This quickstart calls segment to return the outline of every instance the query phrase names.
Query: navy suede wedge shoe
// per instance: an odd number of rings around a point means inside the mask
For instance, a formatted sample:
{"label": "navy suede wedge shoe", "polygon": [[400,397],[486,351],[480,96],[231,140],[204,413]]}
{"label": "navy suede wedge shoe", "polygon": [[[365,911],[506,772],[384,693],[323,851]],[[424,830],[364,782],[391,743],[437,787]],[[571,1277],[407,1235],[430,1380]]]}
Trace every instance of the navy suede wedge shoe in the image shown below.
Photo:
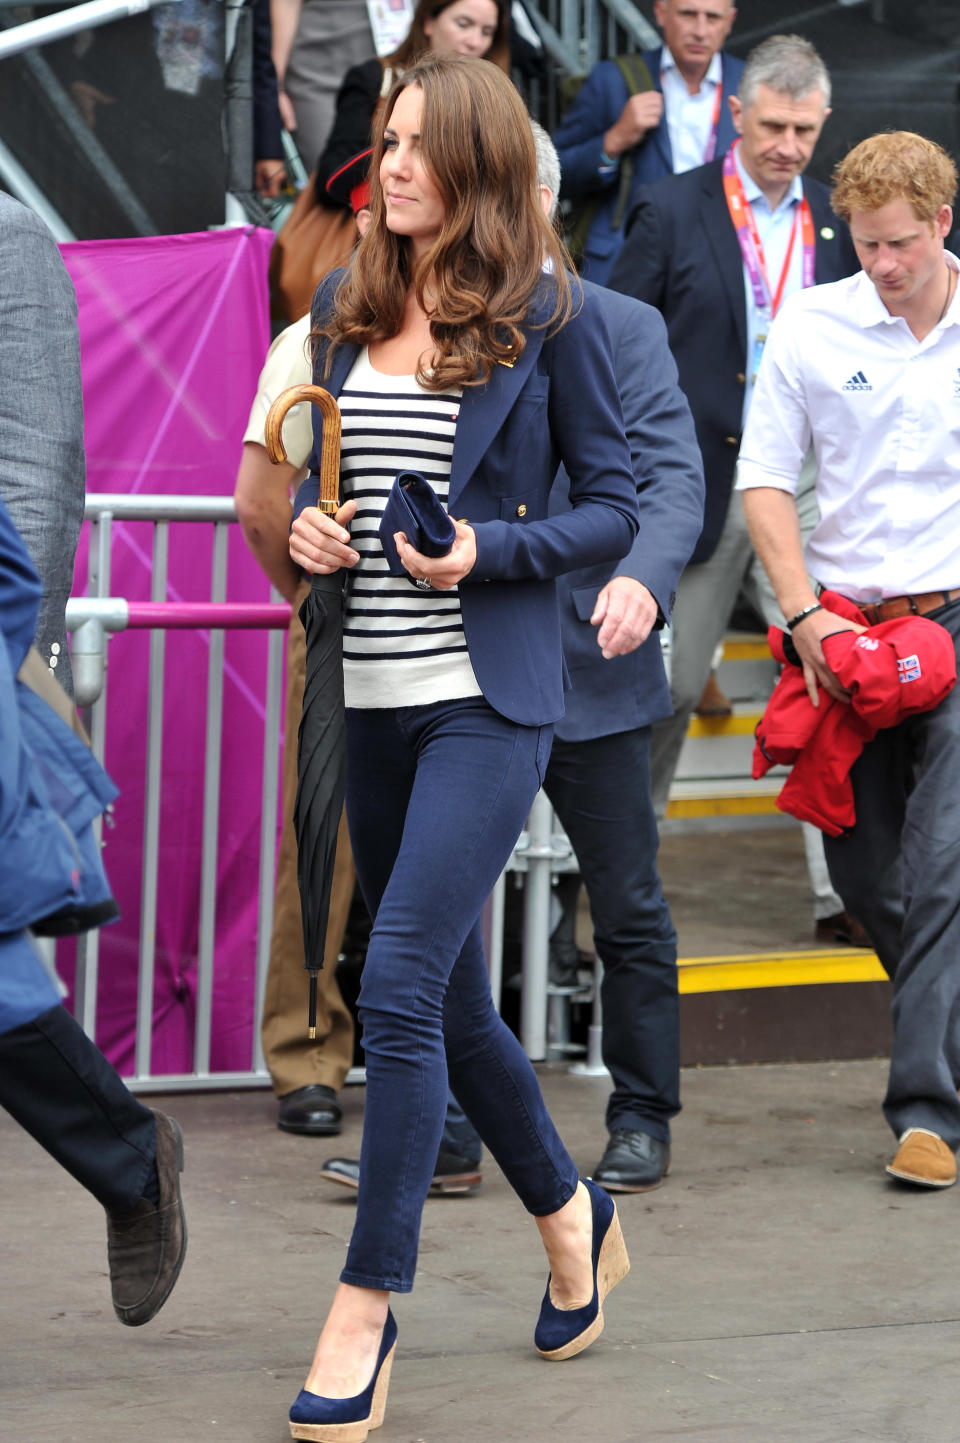
{"label": "navy suede wedge shoe", "polygon": [[535,1334],[535,1345],[543,1357],[553,1361],[560,1361],[577,1355],[591,1345],[604,1329],[603,1303],[606,1296],[628,1273],[630,1266],[614,1201],[605,1190],[588,1178],[582,1180],[590,1195],[593,1221],[592,1263],[594,1284],[592,1300],[582,1307],[568,1310],[557,1309],[551,1301],[549,1275]]}
{"label": "navy suede wedge shoe", "polygon": [[291,1436],[295,1439],[308,1440],[312,1443],[362,1443],[367,1438],[369,1430],[380,1426],[383,1422],[390,1376],[398,1331],[392,1312],[388,1310],[377,1361],[371,1381],[361,1393],[347,1398],[327,1398],[302,1389],[289,1413]]}

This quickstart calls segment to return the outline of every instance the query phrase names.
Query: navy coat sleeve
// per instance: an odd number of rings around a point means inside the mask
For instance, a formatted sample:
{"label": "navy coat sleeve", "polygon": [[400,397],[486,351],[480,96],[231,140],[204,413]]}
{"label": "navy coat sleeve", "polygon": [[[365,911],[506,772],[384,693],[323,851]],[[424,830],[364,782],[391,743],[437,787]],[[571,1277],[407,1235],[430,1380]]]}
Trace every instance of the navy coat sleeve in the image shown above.
{"label": "navy coat sleeve", "polygon": [[[677,582],[696,541],[702,523],[704,488],[702,465],[689,407],[679,388],[662,318],[650,307],[598,287],[597,294],[611,334],[615,365],[638,495],[640,526],[631,551],[619,564],[586,568],[559,578],[558,589],[564,654],[573,683],[557,733],[563,740],[582,741],[647,725],[669,714],[671,706],[656,632],[635,652],[605,660],[597,644],[597,629],[590,622],[599,592],[613,576],[626,575],[644,584],[656,598],[663,620],[668,620]],[[568,504],[566,473],[561,469],[551,494],[551,510],[563,510]]]}
{"label": "navy coat sleeve", "polygon": [[561,196],[578,197],[607,189],[617,181],[618,167],[611,168],[600,174],[600,157],[606,132],[618,119],[628,98],[628,89],[622,73],[614,62],[609,60],[598,63],[585,79],[570,108],[569,112],[553,136],[561,166]]}
{"label": "navy coat sleeve", "polygon": [[613,572],[642,582],[657,600],[663,622],[669,622],[677,582],[692,553],[702,526],[704,499],[703,467],[690,408],[678,384],[677,369],[669,350],[664,322],[653,308],[618,297],[606,309],[620,308],[622,319],[614,332],[615,364],[638,495],[640,526],[633,548]]}
{"label": "navy coat sleeve", "polygon": [[[524,403],[541,411],[530,413],[525,435],[511,437],[511,448],[517,447],[512,462],[519,478],[514,494],[537,491],[541,474],[545,482],[537,501],[542,510],[524,525],[515,525],[514,495],[499,494],[500,519],[469,518],[476,534],[477,556],[475,567],[460,585],[493,580],[543,580],[597,562],[618,560],[628,553],[637,531],[636,491],[608,332],[594,292],[584,291],[582,308],[558,333],[543,343],[538,371],[523,388]],[[571,512],[563,516],[547,516],[549,488],[561,462],[569,472]],[[484,457],[486,472],[496,470],[496,456]],[[544,473],[545,449],[553,451]]]}

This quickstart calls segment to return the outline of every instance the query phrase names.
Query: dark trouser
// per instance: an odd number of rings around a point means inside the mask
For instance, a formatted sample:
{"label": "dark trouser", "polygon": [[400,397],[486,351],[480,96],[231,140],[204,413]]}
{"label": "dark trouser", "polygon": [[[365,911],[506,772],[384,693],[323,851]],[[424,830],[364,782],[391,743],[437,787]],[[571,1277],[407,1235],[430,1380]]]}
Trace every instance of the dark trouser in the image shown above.
{"label": "dark trouser", "polygon": [[650,794],[650,727],[645,727],[588,741],[568,742],[555,738],[544,788],[574,849],[590,903],[596,949],[604,968],[602,987],[602,1053],[615,1085],[607,1107],[607,1129],[621,1127],[644,1131],[661,1140],[670,1141],[669,1121],[679,1110],[679,1013],[675,934],[657,870],[658,831]]}
{"label": "dark trouser", "polygon": [[531,1063],[493,1007],[479,926],[479,914],[519,835],[546,768],[553,729],[517,726],[493,711],[481,697],[396,710],[348,710],[347,810],[358,878],[373,921],[358,1008],[363,1031],[367,1084],[357,1215],[342,1281],[359,1286],[408,1292],[413,1284],[421,1213],[435,1166],[450,1087],[529,1212],[543,1216],[563,1207],[576,1189],[578,1172],[550,1121]]}
{"label": "dark trouser", "polygon": [[[960,690],[956,687],[938,707],[881,732],[865,748],[852,773],[857,824],[847,837],[825,839],[830,876],[848,911],[863,923],[893,984],[893,1044],[884,1114],[897,1137],[911,1125],[937,1132],[953,1150],[960,1147],[960,861]],[[954,603],[932,615],[960,641],[960,604]]]}
{"label": "dark trouser", "polygon": [[109,1211],[130,1211],[141,1197],[156,1156],[156,1128],[154,1114],[135,1099],[105,1057],[63,1006],[57,1005],[27,1023],[0,1034],[0,1105]]}

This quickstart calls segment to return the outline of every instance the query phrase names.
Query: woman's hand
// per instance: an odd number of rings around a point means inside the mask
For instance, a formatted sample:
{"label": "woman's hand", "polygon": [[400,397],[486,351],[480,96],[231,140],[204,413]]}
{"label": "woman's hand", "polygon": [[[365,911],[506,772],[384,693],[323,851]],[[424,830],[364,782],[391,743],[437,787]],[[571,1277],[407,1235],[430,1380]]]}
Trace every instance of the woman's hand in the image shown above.
{"label": "woman's hand", "polygon": [[359,554],[349,545],[350,535],[346,527],[357,511],[357,501],[349,500],[342,505],[334,515],[327,515],[316,507],[306,507],[292,524],[289,543],[290,556],[302,569],[311,574],[329,574],[344,567],[353,567],[359,561]]}
{"label": "woman's hand", "polygon": [[424,556],[409,544],[404,533],[396,532],[393,538],[402,564],[413,579],[426,581],[433,589],[440,591],[450,591],[472,570],[476,562],[476,538],[472,526],[458,520],[455,524],[456,536],[450,552],[445,557],[433,558]]}

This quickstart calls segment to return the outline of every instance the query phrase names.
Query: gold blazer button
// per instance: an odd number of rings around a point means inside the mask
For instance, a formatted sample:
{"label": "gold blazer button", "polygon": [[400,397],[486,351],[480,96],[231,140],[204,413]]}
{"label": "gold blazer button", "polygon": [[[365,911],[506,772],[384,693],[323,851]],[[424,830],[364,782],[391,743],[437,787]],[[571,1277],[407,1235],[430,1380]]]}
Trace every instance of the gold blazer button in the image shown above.
{"label": "gold blazer button", "polygon": [[516,516],[523,518],[527,513],[527,506],[524,504],[522,504],[517,507],[516,512]]}

